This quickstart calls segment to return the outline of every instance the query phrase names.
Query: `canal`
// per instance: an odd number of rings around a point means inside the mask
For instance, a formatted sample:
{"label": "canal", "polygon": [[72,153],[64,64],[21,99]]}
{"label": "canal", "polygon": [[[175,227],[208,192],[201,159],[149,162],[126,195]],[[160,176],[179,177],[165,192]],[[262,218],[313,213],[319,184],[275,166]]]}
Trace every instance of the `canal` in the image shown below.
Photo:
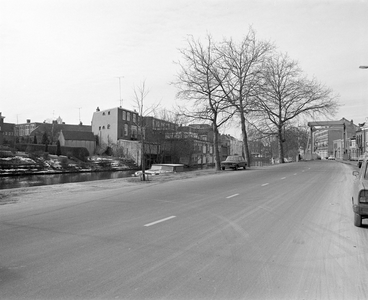
{"label": "canal", "polygon": [[94,172],[69,173],[57,174],[44,174],[26,175],[8,176],[0,177],[0,190],[3,189],[22,188],[27,187],[48,185],[69,183],[90,181],[112,179],[131,177],[135,171],[129,170],[127,171],[116,171]]}

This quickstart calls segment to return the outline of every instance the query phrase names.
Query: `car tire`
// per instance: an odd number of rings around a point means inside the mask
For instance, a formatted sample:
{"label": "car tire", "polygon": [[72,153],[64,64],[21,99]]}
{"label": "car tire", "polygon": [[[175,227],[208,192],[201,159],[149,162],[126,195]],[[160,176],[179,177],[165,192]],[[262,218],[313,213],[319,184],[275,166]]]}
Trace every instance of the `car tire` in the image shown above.
{"label": "car tire", "polygon": [[225,167],[220,168],[223,170],[225,170]]}
{"label": "car tire", "polygon": [[362,225],[362,219],[361,215],[360,215],[356,213],[354,213],[354,225],[357,227],[361,227]]}
{"label": "car tire", "polygon": [[238,170],[238,166],[235,166],[234,169],[236,172]]}

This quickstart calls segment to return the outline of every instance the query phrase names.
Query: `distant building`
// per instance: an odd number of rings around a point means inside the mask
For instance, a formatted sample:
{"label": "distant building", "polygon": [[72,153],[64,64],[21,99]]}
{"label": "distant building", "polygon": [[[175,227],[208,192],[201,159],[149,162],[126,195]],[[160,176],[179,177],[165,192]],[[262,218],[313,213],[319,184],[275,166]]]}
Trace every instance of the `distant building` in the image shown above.
{"label": "distant building", "polygon": [[367,152],[368,154],[368,124],[366,121],[365,123],[359,124],[359,127],[356,133],[356,141],[357,155],[358,157],[364,153]]}
{"label": "distant building", "polygon": [[[139,126],[141,126],[144,134],[146,167],[153,163],[184,163],[190,165],[211,165],[215,163],[215,154],[213,146],[213,133],[212,126],[208,124],[191,124],[187,126],[180,126],[176,123],[160,119],[150,116],[145,116],[141,121],[139,114],[135,111],[131,111],[121,107],[111,108],[112,109],[101,110],[97,108],[93,115],[92,122],[92,131],[98,137],[99,147],[110,147],[113,151],[115,155],[131,158],[139,165],[141,165],[141,143],[140,130]],[[238,152],[242,154],[242,147],[232,139],[227,137],[220,140],[221,147],[224,158],[230,153]]]}
{"label": "distant building", "polygon": [[101,110],[97,109],[93,114],[92,121],[92,132],[98,136],[99,141],[100,145],[104,143],[108,145],[118,143],[118,140],[122,139],[127,140],[138,140],[138,113],[134,111],[127,110],[120,107],[105,110]]}
{"label": "distant building", "polygon": [[4,122],[5,116],[2,116],[2,114],[0,111],[0,145],[2,145],[13,146],[15,141],[14,130],[15,126],[16,125],[12,123],[8,123]]}
{"label": "distant building", "polygon": [[67,131],[61,130],[59,136],[58,140],[60,141],[60,145],[62,146],[77,147],[82,147],[86,148],[89,152],[90,155],[94,154],[96,146],[96,140],[94,135],[92,132],[74,131]]}
{"label": "distant building", "polygon": [[58,119],[53,121],[49,123],[43,122],[32,122],[29,118],[26,123],[19,124],[15,125],[15,135],[18,143],[33,143],[35,139],[39,145],[42,140],[44,134],[46,133],[48,140],[49,144],[55,144],[58,139],[59,134],[61,130],[67,131],[88,132],[92,132],[92,127],[81,123],[77,125],[71,124],[65,124],[60,117]]}
{"label": "distant building", "polygon": [[97,108],[92,117],[92,131],[97,138],[98,146],[104,150],[110,147],[115,153],[115,155],[133,159],[140,166],[141,158],[141,148],[138,142],[139,137],[138,134],[138,130],[139,116],[137,112],[128,110],[120,107],[110,108],[112,109],[101,110]]}
{"label": "distant building", "polygon": [[349,151],[351,138],[355,137],[356,132],[359,128],[358,126],[354,125],[353,120],[349,121],[343,118],[338,121],[323,121],[309,122],[308,125],[311,129],[312,134],[311,143],[312,147],[308,152],[309,156],[312,148],[313,155],[317,154],[320,158],[324,159],[330,156],[333,156],[337,158],[349,159],[350,155]]}

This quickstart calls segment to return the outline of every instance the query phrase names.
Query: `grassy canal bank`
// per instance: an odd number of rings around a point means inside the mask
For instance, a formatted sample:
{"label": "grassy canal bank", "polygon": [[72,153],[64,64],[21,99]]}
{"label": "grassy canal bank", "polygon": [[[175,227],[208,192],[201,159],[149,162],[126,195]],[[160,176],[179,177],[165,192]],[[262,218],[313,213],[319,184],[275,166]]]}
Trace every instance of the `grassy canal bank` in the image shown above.
{"label": "grassy canal bank", "polygon": [[40,153],[13,152],[9,151],[0,151],[0,176],[24,175],[31,174],[52,174],[78,172],[116,171],[133,170],[137,170],[138,168],[132,160],[101,156],[96,156],[90,157],[84,161],[79,160],[74,157],[69,157],[61,155],[52,155],[46,152]]}

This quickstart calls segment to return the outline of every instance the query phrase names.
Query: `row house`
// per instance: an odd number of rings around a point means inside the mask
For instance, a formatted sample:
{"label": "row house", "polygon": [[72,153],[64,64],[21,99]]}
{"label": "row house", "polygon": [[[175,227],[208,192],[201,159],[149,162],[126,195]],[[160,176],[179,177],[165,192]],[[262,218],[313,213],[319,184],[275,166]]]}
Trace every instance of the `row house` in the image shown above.
{"label": "row house", "polygon": [[99,106],[93,114],[91,123],[93,135],[97,136],[98,146],[103,150],[110,149],[118,156],[132,158],[139,166],[141,159],[141,147],[138,141],[139,137],[138,127],[140,119],[138,113],[135,111],[128,110],[121,107],[117,107],[104,110],[100,110]]}
{"label": "row house", "polygon": [[0,145],[14,146],[15,138],[14,132],[15,124],[11,123],[8,123],[4,122],[5,116],[2,116],[2,114],[0,111]]}
{"label": "row house", "polygon": [[104,110],[100,110],[98,107],[93,114],[92,121],[92,131],[98,138],[100,144],[108,144],[106,145],[116,144],[120,139],[129,140],[138,140],[138,113],[134,111],[127,110],[120,107]]}
{"label": "row house", "polygon": [[[99,108],[94,112],[92,120],[92,131],[98,138],[99,143],[101,147],[110,147],[115,155],[131,158],[139,165],[141,165],[141,127],[144,136],[146,165],[149,166],[153,163],[184,163],[190,165],[210,165],[215,163],[213,144],[213,133],[212,126],[207,124],[193,124],[186,126],[180,126],[176,123],[146,115],[141,121],[139,113],[120,107],[101,110]],[[226,158],[229,153],[242,153],[242,147],[233,140],[225,135],[220,141],[221,148],[224,148],[222,158]]]}
{"label": "row house", "polygon": [[16,124],[14,131],[17,143],[34,143],[36,140],[38,144],[42,143],[43,138],[46,133],[47,139],[48,144],[55,144],[59,137],[61,130],[67,131],[84,132],[92,132],[92,127],[81,123],[77,125],[71,124],[65,124],[59,116],[59,118],[50,122],[33,122],[29,119],[27,119],[26,123]]}
{"label": "row house", "polygon": [[359,127],[356,132],[356,142],[357,154],[358,158],[361,154],[368,153],[368,125],[366,121],[365,123],[361,124],[359,124]]}
{"label": "row house", "polygon": [[176,152],[179,158],[180,163],[191,165],[210,165],[214,164],[214,159],[213,138],[208,139],[208,135],[190,125],[188,126],[179,126],[176,132],[170,132],[165,134],[165,138],[167,141],[171,141],[176,144],[173,146],[178,148]]}

